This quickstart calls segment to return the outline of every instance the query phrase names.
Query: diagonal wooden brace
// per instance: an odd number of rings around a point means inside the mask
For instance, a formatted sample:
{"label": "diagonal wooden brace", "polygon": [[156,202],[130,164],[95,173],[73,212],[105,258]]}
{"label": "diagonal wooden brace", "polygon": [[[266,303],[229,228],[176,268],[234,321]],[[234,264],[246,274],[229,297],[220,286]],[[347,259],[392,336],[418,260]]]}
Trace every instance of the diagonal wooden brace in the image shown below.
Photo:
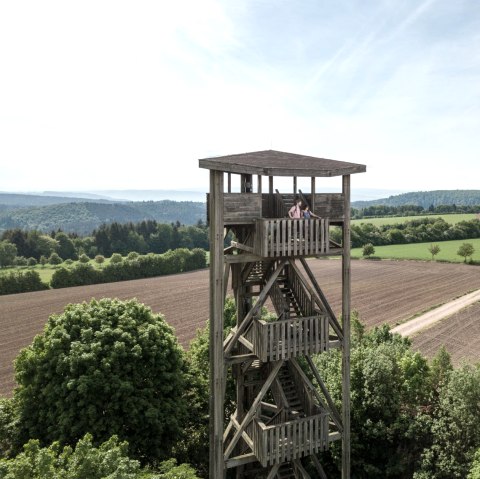
{"label": "diagonal wooden brace", "polygon": [[250,310],[241,323],[237,328],[232,336],[229,336],[224,342],[224,354],[229,355],[239,338],[250,324],[258,310],[262,307],[268,296],[270,290],[283,268],[288,262],[287,258],[284,260],[280,261],[276,269],[262,290],[254,306]]}
{"label": "diagonal wooden brace", "polygon": [[224,460],[227,460],[230,456],[248,424],[252,421],[263,398],[267,392],[277,375],[284,361],[282,360],[274,363],[273,368],[258,394],[248,412],[245,416],[240,426],[236,431],[232,439],[228,445],[224,453]]}

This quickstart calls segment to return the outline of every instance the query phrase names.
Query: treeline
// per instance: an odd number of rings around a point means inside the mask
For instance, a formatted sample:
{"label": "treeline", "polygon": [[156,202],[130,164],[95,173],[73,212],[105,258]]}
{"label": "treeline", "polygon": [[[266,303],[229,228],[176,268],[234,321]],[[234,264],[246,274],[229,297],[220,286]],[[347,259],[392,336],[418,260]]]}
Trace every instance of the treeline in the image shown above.
{"label": "treeline", "polygon": [[140,255],[135,252],[130,252],[126,259],[117,253],[112,256],[109,263],[98,269],[88,262],[80,262],[85,258],[80,258],[79,262],[67,267],[62,266],[55,270],[49,284],[43,283],[37,271],[31,270],[24,271],[18,270],[0,276],[0,295],[4,295],[49,289],[49,287],[60,288],[130,280],[173,274],[201,269],[207,267],[207,256],[205,250],[197,248],[190,250],[181,248],[174,250],[170,250],[162,254],[150,253],[146,255]]}
{"label": "treeline", "polygon": [[[63,260],[77,260],[83,253],[92,258],[99,254],[106,256],[110,256],[114,253],[125,255],[132,251],[143,254],[152,253],[163,253],[171,249],[182,248],[200,248],[209,249],[208,230],[203,221],[198,221],[195,226],[184,226],[179,223],[163,224],[153,220],[149,220],[138,223],[118,223],[104,224],[92,232],[90,236],[81,237],[72,233],[68,234],[62,231],[53,231],[49,234],[34,230],[11,229],[4,232],[1,238],[4,247],[0,249],[0,266],[16,265],[15,258],[32,258],[40,263],[43,258],[48,259],[54,252]],[[15,249],[7,246],[12,244]]]}
{"label": "treeline", "polygon": [[407,204],[407,205],[394,206],[384,205],[375,205],[358,208],[353,207],[351,210],[351,215],[352,219],[356,219],[377,217],[400,216],[412,216],[433,214],[466,213],[470,213],[475,214],[480,212],[480,204],[472,205],[455,205],[457,204],[439,205],[435,206],[432,204],[426,208],[420,205]]}
{"label": "treeline", "polygon": [[188,201],[177,202],[168,200],[162,201],[152,201],[115,203],[99,202],[74,202],[49,205],[38,207],[29,207],[0,211],[0,230],[14,229],[16,228],[40,231],[44,233],[59,228],[65,232],[86,235],[104,223],[125,223],[129,222],[136,223],[146,220],[151,220],[168,223],[178,221],[183,224],[191,225],[196,224],[198,220],[205,221],[206,217],[206,210],[205,203]]}
{"label": "treeline", "polygon": [[440,205],[456,205],[471,206],[480,205],[480,190],[436,190],[432,191],[426,191],[412,192],[395,195],[383,199],[364,201],[356,201],[351,204],[356,208],[363,208],[375,205],[400,206],[407,205],[417,205],[427,209],[431,206],[436,207]]}
{"label": "treeline", "polygon": [[49,286],[41,280],[39,273],[36,271],[31,270],[29,271],[13,271],[4,275],[0,275],[0,295],[14,294],[19,293],[37,291],[49,289]]}
{"label": "treeline", "polygon": [[190,250],[183,248],[160,254],[150,253],[142,256],[130,253],[126,259],[110,263],[100,269],[96,268],[89,263],[79,263],[69,268],[61,267],[54,272],[50,284],[52,288],[60,288],[130,280],[152,277],[190,271],[207,267],[206,251],[198,248]]}
{"label": "treeline", "polygon": [[[412,243],[431,242],[480,238],[480,219],[474,219],[466,221],[462,221],[452,225],[448,223],[442,218],[420,218],[401,223],[390,225],[385,225],[377,226],[367,222],[365,223],[351,225],[351,243],[354,248],[370,243],[375,246]],[[332,230],[331,239],[337,242],[341,242],[341,230],[339,228]]]}

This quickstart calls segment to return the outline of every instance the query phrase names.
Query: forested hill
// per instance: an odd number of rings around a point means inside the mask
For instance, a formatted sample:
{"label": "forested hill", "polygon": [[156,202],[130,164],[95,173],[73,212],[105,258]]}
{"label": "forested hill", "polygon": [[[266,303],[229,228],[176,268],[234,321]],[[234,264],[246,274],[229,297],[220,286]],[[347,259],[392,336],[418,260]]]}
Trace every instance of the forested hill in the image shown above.
{"label": "forested hill", "polygon": [[163,201],[131,202],[125,203],[100,203],[90,202],[57,204],[39,207],[30,207],[0,212],[0,231],[13,228],[32,229],[48,232],[60,229],[66,232],[74,232],[81,235],[89,234],[103,223],[117,222],[121,223],[132,222],[136,223],[145,220],[154,220],[165,223],[178,222],[186,225],[195,224],[199,220],[206,220],[206,204],[199,202],[178,202],[165,200]]}
{"label": "forested hill", "polygon": [[438,190],[434,191],[427,191],[413,192],[401,194],[382,199],[366,201],[356,201],[351,204],[356,208],[363,208],[376,205],[395,206],[413,205],[420,206],[427,209],[432,205],[435,207],[441,205],[460,205],[469,206],[480,205],[480,190]]}
{"label": "forested hill", "polygon": [[37,207],[57,204],[70,203],[75,203],[79,202],[83,203],[87,202],[106,203],[112,203],[112,201],[101,199],[91,199],[72,196],[64,197],[65,196],[45,195],[13,193],[0,193],[0,207],[3,209],[13,209],[29,207]]}

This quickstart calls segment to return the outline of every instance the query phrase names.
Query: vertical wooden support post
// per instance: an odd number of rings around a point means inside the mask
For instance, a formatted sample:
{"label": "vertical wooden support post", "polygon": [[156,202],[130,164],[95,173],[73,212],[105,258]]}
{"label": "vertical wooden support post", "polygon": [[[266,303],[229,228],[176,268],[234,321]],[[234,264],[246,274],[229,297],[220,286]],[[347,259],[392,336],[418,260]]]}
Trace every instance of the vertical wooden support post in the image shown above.
{"label": "vertical wooden support post", "polygon": [[297,187],[297,178],[295,175],[293,178],[293,194],[296,195],[297,195],[298,190]]}
{"label": "vertical wooden support post", "polygon": [[273,178],[273,176],[269,176],[269,194],[272,195],[274,191]]}
{"label": "vertical wooden support post", "polygon": [[224,255],[223,251],[224,243],[224,223],[223,214],[224,208],[223,171],[210,170],[210,200],[209,207],[210,229],[210,345],[210,468],[210,479],[221,479],[225,477],[223,445],[224,397],[225,388],[224,381],[223,326],[224,296]]}
{"label": "vertical wooden support post", "polygon": [[231,173],[229,172],[227,177],[228,179],[228,190],[227,188],[228,193],[231,193]]}
{"label": "vertical wooden support post", "polygon": [[342,419],[343,423],[342,446],[342,479],[350,479],[350,458],[351,454],[350,443],[350,311],[351,281],[350,258],[350,175],[343,175],[342,180],[342,191],[344,199],[343,253],[342,258],[342,325],[343,333],[342,364]]}
{"label": "vertical wooden support post", "polygon": [[316,179],[315,177],[311,177],[311,203],[310,208],[313,213],[315,210],[315,202],[316,184]]}
{"label": "vertical wooden support post", "polygon": [[258,193],[261,194],[262,192],[262,175],[258,175],[257,177],[258,189]]}

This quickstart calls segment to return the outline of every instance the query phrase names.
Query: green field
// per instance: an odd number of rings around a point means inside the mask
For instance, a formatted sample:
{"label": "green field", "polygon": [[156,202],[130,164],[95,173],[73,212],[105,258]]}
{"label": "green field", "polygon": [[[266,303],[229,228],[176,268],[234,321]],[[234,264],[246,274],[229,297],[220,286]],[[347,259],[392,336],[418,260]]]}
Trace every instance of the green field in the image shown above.
{"label": "green field", "polygon": [[389,225],[401,223],[417,219],[425,218],[429,218],[434,219],[443,218],[447,223],[451,224],[455,224],[459,222],[473,219],[477,217],[477,214],[469,214],[465,213],[463,214],[446,214],[428,215],[393,217],[366,218],[360,219],[356,219],[351,221],[352,224],[368,223],[372,224],[376,226]]}
{"label": "green field", "polygon": [[[422,243],[382,246],[375,246],[375,252],[373,256],[388,259],[404,259],[427,260],[431,260],[431,255],[428,250],[431,243]],[[438,242],[433,243],[438,244],[440,248],[440,252],[435,256],[435,260],[455,262],[464,262],[463,258],[457,255],[457,251],[460,245],[464,243],[470,243],[475,247],[475,252],[471,258],[475,261],[480,261],[480,239],[469,239],[465,240],[457,240]],[[351,250],[352,257],[357,258],[362,258],[362,248],[355,248]]]}

